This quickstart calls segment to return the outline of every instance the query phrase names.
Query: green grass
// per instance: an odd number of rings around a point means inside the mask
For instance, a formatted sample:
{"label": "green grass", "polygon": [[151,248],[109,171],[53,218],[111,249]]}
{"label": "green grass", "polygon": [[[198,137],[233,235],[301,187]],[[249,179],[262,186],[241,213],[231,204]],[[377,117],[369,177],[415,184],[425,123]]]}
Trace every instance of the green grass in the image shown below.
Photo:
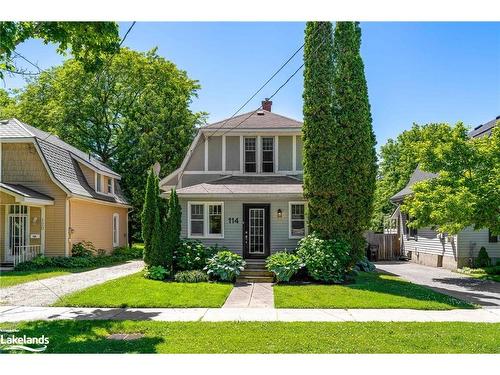
{"label": "green grass", "polygon": [[360,273],[355,283],[346,285],[274,285],[275,306],[279,308],[398,308],[440,310],[460,308],[474,308],[471,304],[449,296],[435,292],[428,288],[407,282],[397,277],[376,273]]}
{"label": "green grass", "polygon": [[221,307],[232,289],[232,284],[212,283],[182,283],[158,281],[145,279],[140,272],[85,289],[63,297],[56,302],[55,306],[100,307]]}
{"label": "green grass", "polygon": [[[421,323],[395,322],[293,322],[187,322],[123,321],[80,321],[60,320],[0,324],[1,329],[19,329],[18,336],[38,337],[42,335],[49,338],[47,352],[52,353],[500,353],[500,324],[486,323],[440,322]],[[136,340],[128,341],[108,340],[107,336],[112,333],[143,333],[144,337]]]}
{"label": "green grass", "polygon": [[485,280],[489,280],[493,281],[500,282],[500,266],[490,266],[492,267],[476,268],[471,268],[465,267],[456,271],[458,272],[467,275],[474,278]]}
{"label": "green grass", "polygon": [[68,274],[72,273],[81,272],[89,270],[89,268],[81,269],[48,268],[50,269],[44,269],[28,271],[8,271],[0,273],[0,288],[4,288],[27,282],[49,278]]}

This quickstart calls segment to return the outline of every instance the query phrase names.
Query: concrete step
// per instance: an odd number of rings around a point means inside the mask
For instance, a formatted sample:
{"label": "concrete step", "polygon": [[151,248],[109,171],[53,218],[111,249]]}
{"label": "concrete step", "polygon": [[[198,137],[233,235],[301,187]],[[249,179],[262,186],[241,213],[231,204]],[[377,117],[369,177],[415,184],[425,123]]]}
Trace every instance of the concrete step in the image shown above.
{"label": "concrete step", "polygon": [[11,271],[15,268],[12,266],[0,266],[0,273],[3,272]]}
{"label": "concrete step", "polygon": [[251,282],[258,283],[271,283],[274,281],[274,277],[256,276],[239,276],[236,280],[237,283],[253,283]]}
{"label": "concrete step", "polygon": [[265,263],[246,263],[245,268],[246,269],[260,269],[264,270],[265,268]]}
{"label": "concrete step", "polygon": [[273,277],[273,273],[270,272],[265,269],[244,269],[240,274],[240,276],[249,276],[251,277],[256,276],[269,277]]}

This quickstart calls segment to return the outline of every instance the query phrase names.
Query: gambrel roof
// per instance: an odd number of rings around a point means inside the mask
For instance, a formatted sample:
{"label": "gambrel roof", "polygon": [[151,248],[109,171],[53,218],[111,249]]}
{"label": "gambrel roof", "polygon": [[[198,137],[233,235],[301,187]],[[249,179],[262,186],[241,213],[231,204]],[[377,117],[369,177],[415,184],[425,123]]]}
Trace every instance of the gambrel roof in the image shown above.
{"label": "gambrel roof", "polygon": [[[127,204],[126,200],[122,193],[118,182],[120,175],[113,171],[103,163],[86,153],[68,144],[50,133],[41,130],[24,123],[16,119],[0,120],[0,139],[33,140],[40,152],[49,171],[53,176],[69,193],[88,198],[114,203]],[[79,163],[86,165],[93,169],[97,172],[111,177],[115,179],[115,192],[114,196],[97,193],[88,183],[80,167]]]}

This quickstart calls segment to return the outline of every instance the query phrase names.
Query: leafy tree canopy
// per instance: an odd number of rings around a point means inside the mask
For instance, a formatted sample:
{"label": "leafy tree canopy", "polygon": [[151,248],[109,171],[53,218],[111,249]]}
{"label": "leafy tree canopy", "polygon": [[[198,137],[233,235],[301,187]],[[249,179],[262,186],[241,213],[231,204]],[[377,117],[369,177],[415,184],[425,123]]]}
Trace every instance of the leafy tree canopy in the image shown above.
{"label": "leafy tree canopy", "polygon": [[[415,227],[435,227],[440,232],[446,232],[454,234],[471,225],[474,229],[489,228],[494,234],[500,234],[500,128],[496,127],[490,137],[468,138],[467,129],[462,123],[458,123],[454,128],[444,124],[439,125],[442,133],[439,138],[433,139],[427,133],[421,141],[415,143],[418,153],[418,159],[420,168],[426,171],[440,174],[436,178],[416,183],[413,188],[414,194],[405,199],[402,210],[407,212],[413,217],[411,225]],[[424,129],[424,133],[430,131],[429,127]]]}
{"label": "leafy tree canopy", "polygon": [[118,32],[118,25],[114,22],[11,22],[1,21],[0,26],[0,79],[5,71],[15,73],[24,73],[15,67],[15,57],[19,57],[15,51],[17,45],[31,38],[41,39],[45,44],[56,43],[58,53],[63,54],[69,50],[75,59],[83,64],[87,70],[94,71],[101,66],[107,55],[118,52],[120,40]]}
{"label": "leafy tree canopy", "polygon": [[394,205],[390,203],[390,197],[395,194],[406,186],[409,180],[411,175],[418,165],[418,159],[420,152],[419,148],[421,143],[425,142],[433,144],[444,136],[447,131],[448,126],[444,124],[431,124],[423,125],[413,124],[412,128],[403,132],[395,139],[389,139],[385,145],[381,146],[379,156],[379,166],[374,201],[374,207],[371,224],[372,230],[382,230],[384,221],[394,210]]}
{"label": "leafy tree canopy", "polygon": [[121,186],[135,208],[131,216],[133,223],[138,223],[143,200],[148,168],[156,162],[161,164],[160,177],[164,177],[179,165],[196,131],[196,127],[203,119],[203,114],[192,112],[189,107],[199,88],[198,82],[190,79],[185,71],[180,70],[172,63],[156,54],[156,50],[142,53],[123,48],[107,65],[106,69],[96,73],[87,72],[82,63],[72,59],[59,66],[44,72],[34,79],[15,97],[16,102],[14,115],[21,120],[41,129],[52,132],[70,144],[96,156],[122,175]]}

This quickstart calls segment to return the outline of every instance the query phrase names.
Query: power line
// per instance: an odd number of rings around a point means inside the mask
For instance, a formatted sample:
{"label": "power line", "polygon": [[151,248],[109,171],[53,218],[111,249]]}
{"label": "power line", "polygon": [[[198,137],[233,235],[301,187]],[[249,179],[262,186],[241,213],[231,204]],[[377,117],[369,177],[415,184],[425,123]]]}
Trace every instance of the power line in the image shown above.
{"label": "power line", "polygon": [[[269,100],[273,98],[287,83],[304,67],[305,63],[305,60],[283,83],[283,84],[278,87],[268,99]],[[235,126],[228,129],[220,135],[222,136],[226,134],[228,132],[235,129],[245,122],[246,121],[252,116],[260,110],[262,109],[262,105],[261,105],[249,115]],[[318,45],[311,55],[314,57],[318,51],[320,47],[326,42],[325,36],[319,45]],[[219,127],[216,131],[206,137],[209,137],[219,130],[221,129]],[[319,32],[319,28],[318,28],[316,32]]]}

